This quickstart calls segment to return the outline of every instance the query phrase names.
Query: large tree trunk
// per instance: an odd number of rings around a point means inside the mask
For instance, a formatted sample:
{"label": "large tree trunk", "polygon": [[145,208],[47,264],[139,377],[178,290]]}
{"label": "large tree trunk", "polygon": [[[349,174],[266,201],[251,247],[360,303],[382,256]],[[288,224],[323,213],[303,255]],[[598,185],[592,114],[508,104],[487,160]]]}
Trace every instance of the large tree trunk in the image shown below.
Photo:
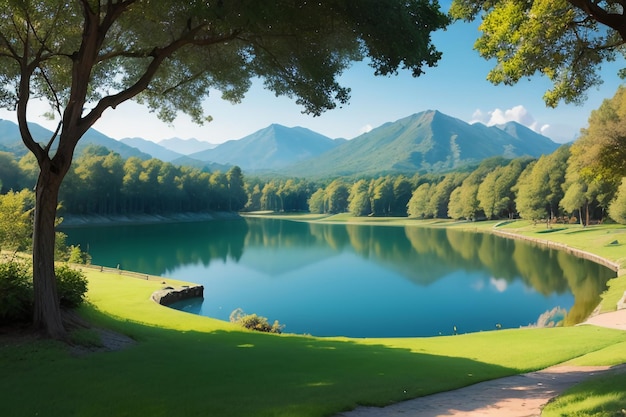
{"label": "large tree trunk", "polygon": [[55,223],[58,197],[62,176],[55,174],[49,159],[48,162],[42,165],[36,188],[36,203],[34,217],[33,244],[33,283],[35,300],[34,307],[34,325],[38,328],[44,330],[48,336],[57,339],[65,339],[66,333],[62,321],[58,296],[54,266],[55,250]]}

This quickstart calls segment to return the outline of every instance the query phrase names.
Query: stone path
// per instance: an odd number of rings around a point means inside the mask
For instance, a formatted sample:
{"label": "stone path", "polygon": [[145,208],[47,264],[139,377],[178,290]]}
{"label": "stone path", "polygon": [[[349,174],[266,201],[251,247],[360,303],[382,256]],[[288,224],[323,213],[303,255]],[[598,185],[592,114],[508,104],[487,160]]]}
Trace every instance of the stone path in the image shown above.
{"label": "stone path", "polygon": [[[445,416],[464,417],[533,417],[541,415],[541,410],[546,403],[568,388],[592,376],[611,371],[626,372],[626,364],[611,368],[599,366],[593,367],[567,366],[558,365],[540,371],[488,381],[451,391],[439,393],[394,404],[383,408],[371,407],[360,407],[348,412],[341,413],[335,417],[441,417]],[[598,315],[588,320],[585,324],[589,324],[626,330],[626,310],[620,310],[615,312]]]}

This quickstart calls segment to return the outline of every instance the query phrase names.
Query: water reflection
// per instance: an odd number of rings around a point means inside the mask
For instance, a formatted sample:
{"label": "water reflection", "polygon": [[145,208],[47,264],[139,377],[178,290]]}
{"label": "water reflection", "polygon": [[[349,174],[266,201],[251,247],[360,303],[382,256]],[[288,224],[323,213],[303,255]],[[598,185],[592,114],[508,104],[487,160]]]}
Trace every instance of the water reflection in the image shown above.
{"label": "water reflection", "polygon": [[[208,296],[204,303],[188,303],[186,311],[227,319],[231,310],[238,307],[287,323],[287,331],[329,335],[388,336],[447,334],[453,326],[460,326],[461,331],[491,330],[498,324],[507,327],[559,320],[573,325],[588,316],[599,301],[599,296],[614,273],[606,268],[561,252],[487,234],[465,232],[451,229],[393,226],[376,226],[294,222],[275,219],[247,218],[242,220],[118,227],[67,229],[68,242],[88,249],[97,264],[192,281],[205,284]],[[358,322],[367,322],[365,328],[352,332],[336,322],[351,321],[350,329],[356,328]],[[374,326],[390,331],[372,334]]]}

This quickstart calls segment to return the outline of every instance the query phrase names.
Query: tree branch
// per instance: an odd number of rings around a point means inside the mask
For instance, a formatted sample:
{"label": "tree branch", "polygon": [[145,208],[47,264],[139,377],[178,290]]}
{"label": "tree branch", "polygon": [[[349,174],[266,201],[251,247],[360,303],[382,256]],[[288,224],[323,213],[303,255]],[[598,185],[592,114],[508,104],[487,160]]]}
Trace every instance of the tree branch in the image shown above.
{"label": "tree branch", "polygon": [[624,14],[611,13],[599,6],[598,2],[586,0],[567,0],[571,5],[581,10],[589,15],[598,22],[615,30],[619,33],[622,39],[626,40],[626,20]]}
{"label": "tree branch", "polygon": [[1,31],[0,33],[0,40],[6,45],[7,49],[9,52],[9,54],[0,54],[0,55],[13,58],[17,60],[19,60],[19,55],[15,49],[10,43],[9,41]]}
{"label": "tree branch", "polygon": [[165,95],[177,89],[186,84],[190,83],[199,78],[203,75],[203,72],[198,72],[189,77],[182,79],[174,85],[162,91],[162,94]]}
{"label": "tree branch", "polygon": [[92,126],[101,116],[104,111],[108,108],[115,108],[120,104],[133,98],[146,89],[163,62],[181,48],[188,45],[205,46],[236,40],[240,32],[236,31],[226,35],[214,38],[196,39],[195,35],[205,28],[203,24],[190,30],[182,37],[162,48],[156,48],[148,55],[152,57],[152,60],[143,74],[135,83],[124,90],[112,95],[107,96],[102,98],[94,108],[83,118],[82,122],[87,126]]}
{"label": "tree branch", "polygon": [[21,70],[21,75],[19,84],[18,99],[16,113],[20,132],[22,140],[25,145],[35,156],[40,166],[43,161],[48,155],[34,139],[27,124],[27,107],[30,96],[30,79],[34,70],[34,69],[27,66],[22,61]]}
{"label": "tree branch", "polygon": [[[30,38],[27,33],[25,37],[20,37],[23,45],[23,56],[19,55],[18,51],[11,47],[9,41],[3,36],[7,45],[11,50],[20,68],[20,77],[18,87],[18,96],[16,114],[21,137],[24,144],[35,156],[40,167],[47,155],[38,143],[34,139],[27,124],[27,111],[30,95],[30,81],[37,65],[28,65],[30,45]],[[12,18],[12,23],[16,29],[16,33],[19,33],[16,22]]]}
{"label": "tree branch", "polygon": [[69,143],[62,137],[58,149],[67,148],[71,151],[63,150],[62,153],[71,154],[79,139],[93,123],[84,125],[82,117],[86,98],[86,93],[89,89],[89,85],[93,68],[98,61],[98,54],[112,25],[130,5],[137,0],[129,0],[116,2],[108,1],[105,8],[105,14],[101,17],[101,9],[93,11],[88,0],[80,0],[83,12],[84,24],[80,48],[72,57],[73,62],[72,69],[72,83],[70,89],[69,99],[62,118],[65,129],[79,129],[72,134],[68,136],[72,138]]}

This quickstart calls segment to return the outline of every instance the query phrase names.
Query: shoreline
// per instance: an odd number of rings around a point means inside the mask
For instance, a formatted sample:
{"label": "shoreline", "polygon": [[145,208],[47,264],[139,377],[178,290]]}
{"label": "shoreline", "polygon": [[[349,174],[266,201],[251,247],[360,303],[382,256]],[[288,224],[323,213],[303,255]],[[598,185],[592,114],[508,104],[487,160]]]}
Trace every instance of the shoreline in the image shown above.
{"label": "shoreline", "polygon": [[232,212],[187,212],[183,213],[161,214],[158,215],[146,214],[118,215],[111,216],[97,215],[74,215],[62,216],[62,223],[56,228],[61,229],[83,227],[97,227],[110,226],[133,225],[146,225],[162,223],[186,223],[219,220],[233,220],[242,218],[238,213]]}
{"label": "shoreline", "polygon": [[606,267],[616,272],[619,276],[622,269],[620,263],[608,259],[595,254],[591,252],[571,247],[565,244],[544,239],[540,239],[515,233],[493,229],[489,232],[504,238],[521,240],[554,249],[561,250],[578,257],[588,260]]}
{"label": "shoreline", "polygon": [[[186,223],[219,220],[230,220],[243,219],[247,215],[256,213],[246,213],[242,214],[234,212],[187,212],[179,213],[155,215],[145,214],[108,216],[98,215],[70,215],[63,217],[59,229],[82,227],[116,226],[125,225],[146,225],[162,223]],[[475,232],[490,233],[504,238],[521,240],[554,249],[561,250],[578,257],[597,263],[614,271],[620,276],[626,269],[622,267],[620,262],[611,260],[591,252],[569,246],[566,244],[507,231],[495,229],[497,225],[491,228],[480,229],[476,228],[467,228],[466,230]],[[311,222],[325,222],[325,219],[306,219],[284,218],[288,220]],[[414,225],[420,227],[442,227],[442,225]],[[353,224],[355,222],[340,221],[335,223]],[[365,225],[373,225],[369,222],[356,222]],[[406,224],[402,225],[411,226]]]}
{"label": "shoreline", "polygon": [[[58,227],[60,230],[73,228],[133,225],[146,225],[164,223],[187,223],[220,220],[237,220],[242,219],[247,215],[233,212],[211,212],[191,213],[187,212],[163,215],[129,215],[107,216],[89,215],[77,216],[71,215],[64,219]],[[462,229],[476,233],[490,233],[496,236],[508,239],[515,239],[557,250],[563,251],[574,256],[585,259],[608,268],[617,273],[614,279],[626,278],[626,266],[624,260],[612,260],[589,251],[572,247],[566,244],[546,239],[528,236],[517,232],[500,230],[496,228],[497,222],[494,226],[481,228],[471,227],[460,227]],[[326,218],[306,219],[289,218],[288,216],[282,219],[307,222],[309,223],[326,222]],[[417,227],[445,227],[448,225],[436,224],[438,225],[413,224]],[[355,222],[344,221],[332,221],[332,223],[354,224]],[[356,222],[358,224],[372,225],[372,222]],[[400,222],[404,226],[411,226],[409,223]],[[394,223],[388,223],[384,225],[391,225]],[[602,302],[596,308],[600,308]],[[136,274],[144,276],[146,274]],[[275,217],[271,215],[266,217]],[[598,313],[594,311],[593,315]]]}

